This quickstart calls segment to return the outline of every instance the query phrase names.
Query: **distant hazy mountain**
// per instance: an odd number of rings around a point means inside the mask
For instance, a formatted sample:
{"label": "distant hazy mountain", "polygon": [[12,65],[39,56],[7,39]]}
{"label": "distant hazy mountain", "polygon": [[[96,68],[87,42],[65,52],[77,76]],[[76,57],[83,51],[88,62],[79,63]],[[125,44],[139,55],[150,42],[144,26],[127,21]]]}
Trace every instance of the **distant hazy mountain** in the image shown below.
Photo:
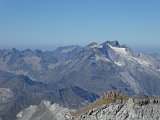
{"label": "distant hazy mountain", "polygon": [[70,46],[58,47],[54,52],[53,50],[53,54],[57,57],[58,57],[59,60],[63,61],[67,61],[73,58],[75,55],[83,50],[83,48],[77,45],[74,46],[75,45]]}
{"label": "distant hazy mountain", "polygon": [[0,70],[6,71],[9,72],[16,74],[24,74],[30,76],[32,79],[41,81],[48,71],[52,70],[53,69],[57,66],[63,64],[71,59],[78,53],[83,49],[79,46],[67,46],[65,47],[60,47],[56,49],[56,50],[52,52],[50,51],[42,52],[41,50],[37,49],[33,51],[29,49],[22,51],[17,50],[14,48],[10,50],[6,50],[4,49],[0,50]]}
{"label": "distant hazy mountain", "polygon": [[51,84],[58,89],[71,86],[78,86],[88,91],[93,92],[99,94],[107,90],[117,89],[129,94],[137,93],[141,94],[160,95],[160,90],[158,89],[160,86],[160,61],[148,55],[142,54],[143,53],[137,54],[133,53],[132,50],[125,45],[121,45],[116,41],[108,41],[101,44],[96,43],[92,43],[83,48],[78,46],[74,46],[58,47],[55,51],[51,52],[43,52],[38,49],[34,51],[30,50],[19,51],[15,49],[9,50],[1,50],[0,65],[1,70],[10,72],[14,74],[23,74],[27,75],[34,80],[43,82],[47,84]]}
{"label": "distant hazy mountain", "polygon": [[155,53],[151,54],[151,56],[159,60],[160,60],[160,52]]}

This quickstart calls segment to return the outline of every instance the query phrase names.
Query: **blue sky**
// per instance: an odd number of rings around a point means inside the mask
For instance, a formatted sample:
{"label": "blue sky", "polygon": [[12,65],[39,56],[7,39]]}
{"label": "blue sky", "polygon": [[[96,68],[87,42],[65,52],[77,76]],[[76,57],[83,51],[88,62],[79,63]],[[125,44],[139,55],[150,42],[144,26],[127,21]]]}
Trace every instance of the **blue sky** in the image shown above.
{"label": "blue sky", "polygon": [[31,48],[54,49],[59,46],[74,44],[85,45],[91,42],[96,42],[101,43],[108,40],[117,40],[121,43],[136,48],[140,50],[144,50],[148,49],[152,51],[160,50],[160,0],[0,0],[0,48],[10,48],[14,47],[20,49]]}

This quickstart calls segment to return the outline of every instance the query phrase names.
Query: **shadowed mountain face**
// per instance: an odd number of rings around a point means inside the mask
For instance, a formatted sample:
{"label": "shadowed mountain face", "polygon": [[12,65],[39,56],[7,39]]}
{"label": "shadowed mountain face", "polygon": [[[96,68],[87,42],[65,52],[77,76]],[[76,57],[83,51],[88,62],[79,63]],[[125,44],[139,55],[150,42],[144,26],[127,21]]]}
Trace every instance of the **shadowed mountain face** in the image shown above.
{"label": "shadowed mountain face", "polygon": [[[11,74],[5,72],[2,72],[2,75],[0,75],[1,76],[3,76],[3,83],[0,84],[0,94],[1,92],[0,98],[2,98],[0,101],[0,115],[3,120],[13,120],[16,118],[16,114],[21,110],[27,107],[32,104],[35,105],[39,104],[42,100],[49,100],[62,106],[70,108],[76,108],[84,106],[95,100],[98,96],[98,95],[91,93],[88,92],[76,86],[69,87],[60,89],[55,89],[41,82],[33,81],[28,77],[23,75],[21,75],[13,76],[12,73],[10,77],[8,76]],[[7,75],[6,78],[5,80],[5,75]]]}

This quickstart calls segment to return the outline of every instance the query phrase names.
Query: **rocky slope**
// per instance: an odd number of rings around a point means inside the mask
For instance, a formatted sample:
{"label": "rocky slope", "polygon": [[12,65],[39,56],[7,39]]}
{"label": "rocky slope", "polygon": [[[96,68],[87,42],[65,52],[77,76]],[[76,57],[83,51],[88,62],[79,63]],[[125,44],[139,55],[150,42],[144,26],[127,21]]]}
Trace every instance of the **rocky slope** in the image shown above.
{"label": "rocky slope", "polygon": [[94,107],[90,109],[86,112],[87,111],[81,111],[81,113],[79,113],[73,116],[73,112],[75,112],[75,110],[71,110],[64,108],[63,108],[56,104],[51,104],[51,103],[47,101],[43,101],[39,106],[31,106],[17,114],[17,120],[68,120],[160,120],[160,97],[139,96],[135,96],[129,97],[128,95],[124,94],[119,91],[110,91],[112,92],[105,93],[95,102],[93,103]]}
{"label": "rocky slope", "polygon": [[74,115],[86,112],[88,112],[93,109],[100,106],[107,104],[114,103],[118,103],[119,101],[119,103],[127,101],[129,98],[129,96],[125,94],[120,91],[115,90],[111,90],[113,91],[106,92],[101,95],[100,98],[99,98],[95,101],[87,106],[87,107],[80,109],[76,110],[76,112],[71,113]]}
{"label": "rocky slope", "polygon": [[52,104],[48,101],[43,101],[39,106],[35,105],[34,106],[32,105],[28,108],[24,110],[23,110],[19,113],[17,115],[17,120],[69,120],[71,117],[69,111],[69,109],[60,107],[58,104]]}
{"label": "rocky slope", "polygon": [[94,104],[93,102],[94,107],[87,112],[83,112],[72,118],[75,120],[160,120],[160,97],[148,96],[138,96],[140,95],[134,96],[129,96],[124,94],[119,91],[110,91],[112,92],[104,93]]}
{"label": "rocky slope", "polygon": [[73,119],[76,120],[160,120],[160,98],[145,98],[141,99],[135,98],[129,98],[129,99],[127,102],[123,103],[115,103],[107,105],[104,105],[100,107],[96,108],[95,108],[84,114],[79,115]]}

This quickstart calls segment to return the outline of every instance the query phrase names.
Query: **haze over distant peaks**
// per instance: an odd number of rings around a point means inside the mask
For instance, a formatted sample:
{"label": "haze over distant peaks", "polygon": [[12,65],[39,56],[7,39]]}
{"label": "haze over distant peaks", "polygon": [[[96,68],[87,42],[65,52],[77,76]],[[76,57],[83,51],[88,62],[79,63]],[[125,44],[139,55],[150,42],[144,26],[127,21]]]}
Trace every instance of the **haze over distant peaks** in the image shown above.
{"label": "haze over distant peaks", "polygon": [[133,52],[131,48],[127,47],[126,45],[122,45],[117,41],[107,41],[100,44],[93,42],[83,47],[77,45],[73,46],[68,46],[60,47],[53,51],[42,51],[38,49],[34,50],[27,49],[22,51],[15,49],[8,50],[0,49],[0,79],[1,93],[4,95],[0,97],[2,98],[4,97],[4,101],[1,101],[2,105],[0,107],[6,109],[2,109],[3,112],[0,111],[0,115],[3,120],[10,120],[11,118],[15,119],[18,112],[32,104],[38,105],[42,100],[46,99],[61,105],[61,106],[69,108],[76,108],[83,107],[89,104],[95,100],[99,97],[102,92],[113,90],[117,90],[121,91],[126,94],[131,95],[137,94],[144,95],[160,95],[160,60],[148,55],[140,53],[137,54]]}

